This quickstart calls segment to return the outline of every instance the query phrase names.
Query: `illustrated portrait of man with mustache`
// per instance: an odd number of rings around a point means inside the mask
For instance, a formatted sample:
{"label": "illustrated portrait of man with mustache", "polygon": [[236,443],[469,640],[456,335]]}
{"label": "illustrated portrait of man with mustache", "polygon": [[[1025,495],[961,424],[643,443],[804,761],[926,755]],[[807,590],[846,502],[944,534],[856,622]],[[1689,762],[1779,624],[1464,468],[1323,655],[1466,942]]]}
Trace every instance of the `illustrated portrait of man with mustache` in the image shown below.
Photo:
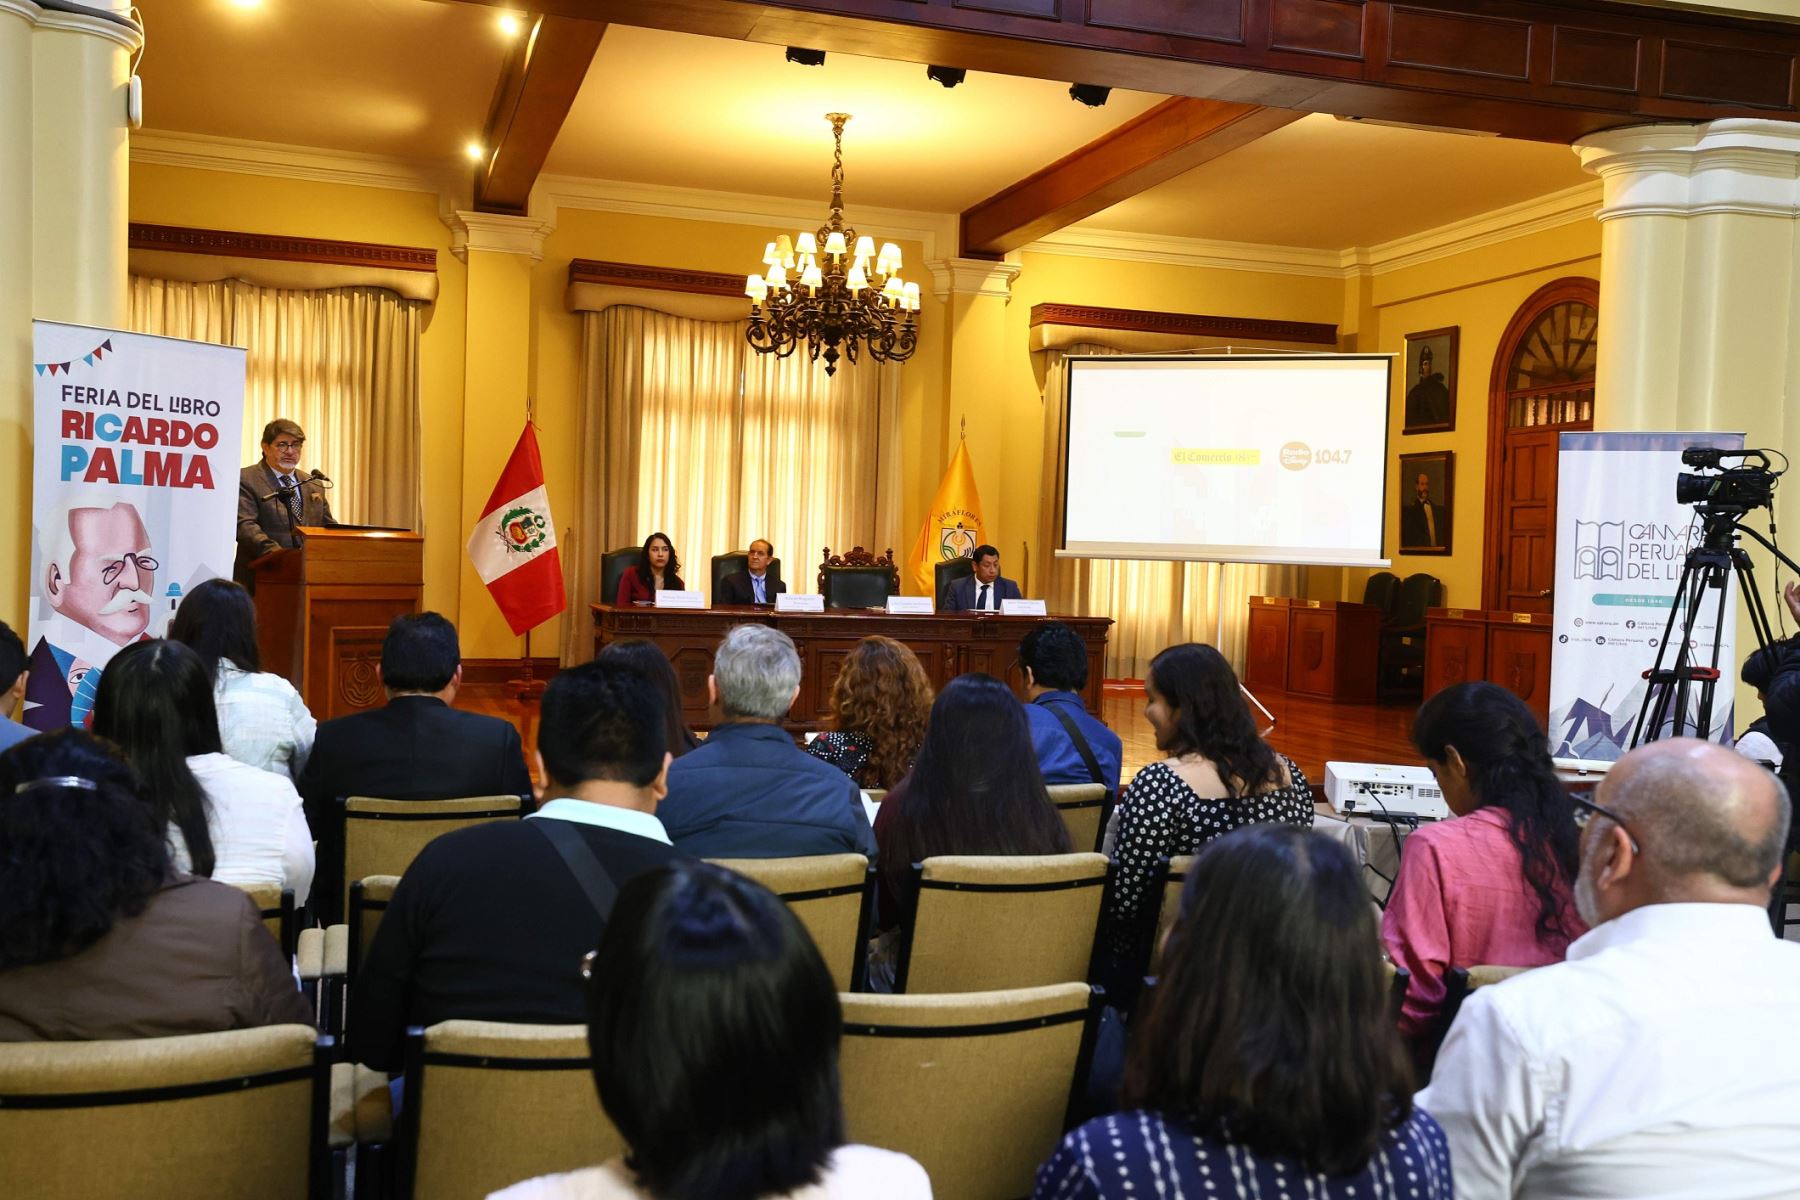
{"label": "illustrated portrait of man with mustache", "polygon": [[152,555],[148,530],[134,504],[80,501],[55,512],[41,531],[45,559],[38,584],[52,614],[29,659],[25,723],[42,731],[86,722],[102,667],[118,648],[145,637],[155,602],[154,581],[159,564]]}

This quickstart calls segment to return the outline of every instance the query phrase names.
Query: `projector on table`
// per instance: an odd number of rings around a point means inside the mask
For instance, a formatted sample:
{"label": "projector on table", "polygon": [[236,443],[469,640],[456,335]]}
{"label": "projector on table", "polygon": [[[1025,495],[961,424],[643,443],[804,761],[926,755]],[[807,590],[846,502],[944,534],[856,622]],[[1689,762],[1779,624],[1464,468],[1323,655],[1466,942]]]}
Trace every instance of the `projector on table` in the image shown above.
{"label": "projector on table", "polygon": [[1422,767],[1350,762],[1327,762],[1324,789],[1327,800],[1338,814],[1429,820],[1447,819],[1451,816],[1441,790],[1430,770]]}

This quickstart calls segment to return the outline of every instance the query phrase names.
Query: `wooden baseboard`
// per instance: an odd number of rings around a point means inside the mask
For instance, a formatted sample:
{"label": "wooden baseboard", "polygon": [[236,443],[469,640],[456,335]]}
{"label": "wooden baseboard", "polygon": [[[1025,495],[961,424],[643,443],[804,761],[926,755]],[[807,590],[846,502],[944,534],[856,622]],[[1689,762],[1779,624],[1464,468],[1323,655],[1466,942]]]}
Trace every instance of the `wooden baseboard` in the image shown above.
{"label": "wooden baseboard", "polygon": [[[464,685],[502,686],[515,679],[522,678],[528,661],[519,657],[507,659],[463,659],[462,664]],[[548,681],[560,671],[558,659],[551,657],[532,657],[529,662],[533,678],[540,681]]]}

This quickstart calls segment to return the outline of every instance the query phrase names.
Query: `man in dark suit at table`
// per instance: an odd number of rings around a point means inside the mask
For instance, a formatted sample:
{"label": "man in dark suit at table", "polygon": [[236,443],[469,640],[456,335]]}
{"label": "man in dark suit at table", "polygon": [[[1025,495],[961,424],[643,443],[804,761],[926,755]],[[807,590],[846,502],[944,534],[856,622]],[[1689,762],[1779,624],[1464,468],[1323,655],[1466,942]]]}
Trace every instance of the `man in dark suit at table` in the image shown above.
{"label": "man in dark suit at table", "polygon": [[261,440],[262,460],[241,469],[238,503],[237,551],[234,578],[249,587],[254,587],[254,562],[278,551],[298,546],[297,526],[336,526],[325,491],[330,481],[300,470],[300,461],[306,438],[299,424],[280,417],[266,424]]}
{"label": "man in dark suit at table", "polygon": [[735,572],[721,580],[718,593],[713,597],[713,605],[773,605],[777,594],[787,590],[777,571],[771,569],[773,554],[772,544],[763,538],[751,541],[747,554],[747,569]]}
{"label": "man in dark suit at table", "polygon": [[976,547],[973,556],[973,573],[954,582],[947,593],[944,612],[982,611],[999,612],[1002,600],[1023,598],[1016,582],[1001,576],[998,550],[989,544]]}
{"label": "man in dark suit at table", "polygon": [[531,794],[533,790],[517,728],[505,720],[451,708],[463,677],[456,629],[440,614],[427,612],[393,619],[383,644],[380,674],[387,697],[386,706],[321,722],[299,784],[309,824],[320,843],[313,904],[327,920],[336,920],[342,900],[343,818],[338,799],[351,795],[400,800],[423,800]]}

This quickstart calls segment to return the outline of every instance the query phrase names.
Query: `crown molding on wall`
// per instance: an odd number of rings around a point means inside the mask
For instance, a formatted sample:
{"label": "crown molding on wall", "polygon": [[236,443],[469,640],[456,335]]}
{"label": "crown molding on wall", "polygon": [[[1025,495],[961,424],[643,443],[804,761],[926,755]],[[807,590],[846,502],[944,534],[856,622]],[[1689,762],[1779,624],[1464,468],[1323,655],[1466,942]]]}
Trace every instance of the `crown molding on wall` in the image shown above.
{"label": "crown molding on wall", "polygon": [[141,130],[130,135],[130,157],[132,162],[330,183],[463,196],[463,206],[472,184],[457,171],[439,163],[341,151],[333,151],[202,134]]}
{"label": "crown molding on wall", "polygon": [[1382,274],[1585,220],[1596,220],[1602,199],[1601,182],[1597,179],[1548,195],[1367,248],[1355,248],[1342,252],[1342,267],[1346,277],[1359,273]]}
{"label": "crown molding on wall", "polygon": [[1069,227],[1027,245],[1021,252],[1280,274],[1340,278],[1345,275],[1339,251]]}

